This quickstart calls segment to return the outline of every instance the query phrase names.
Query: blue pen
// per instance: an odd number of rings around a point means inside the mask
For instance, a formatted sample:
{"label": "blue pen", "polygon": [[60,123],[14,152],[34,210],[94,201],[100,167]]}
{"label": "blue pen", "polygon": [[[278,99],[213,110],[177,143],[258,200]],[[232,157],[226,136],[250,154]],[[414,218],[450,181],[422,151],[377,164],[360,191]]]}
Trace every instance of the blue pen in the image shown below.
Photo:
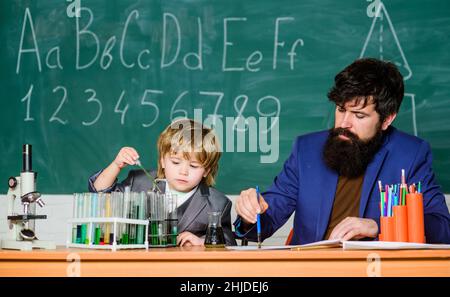
{"label": "blue pen", "polygon": [[[257,213],[257,236],[258,248],[261,248],[261,232],[260,217],[260,213]],[[256,187],[257,201],[259,205],[259,196],[260,198],[259,188],[257,185]]]}

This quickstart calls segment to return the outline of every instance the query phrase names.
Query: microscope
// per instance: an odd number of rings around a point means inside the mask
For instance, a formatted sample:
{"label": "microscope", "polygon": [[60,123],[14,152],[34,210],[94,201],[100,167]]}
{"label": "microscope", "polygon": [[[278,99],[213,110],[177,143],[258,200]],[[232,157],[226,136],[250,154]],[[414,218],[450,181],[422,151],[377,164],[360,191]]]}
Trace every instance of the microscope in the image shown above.
{"label": "microscope", "polygon": [[[23,164],[20,176],[9,178],[8,183],[9,188],[7,193],[8,207],[8,212],[7,216],[8,224],[8,229],[6,235],[1,242],[1,248],[28,251],[34,248],[49,249],[56,249],[55,242],[38,240],[35,233],[35,219],[46,219],[47,215],[36,215],[36,203],[42,208],[45,204],[40,193],[36,191],[36,179],[37,173],[32,171],[32,146],[29,144],[23,144],[22,158]],[[15,202],[20,199],[23,213],[17,213],[15,209]]]}

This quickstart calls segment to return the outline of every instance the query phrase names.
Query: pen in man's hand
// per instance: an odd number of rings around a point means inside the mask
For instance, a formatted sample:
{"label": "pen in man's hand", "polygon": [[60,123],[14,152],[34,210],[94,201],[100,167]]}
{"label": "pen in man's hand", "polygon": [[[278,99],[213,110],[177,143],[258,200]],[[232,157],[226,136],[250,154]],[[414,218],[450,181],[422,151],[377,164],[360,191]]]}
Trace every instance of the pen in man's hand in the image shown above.
{"label": "pen in man's hand", "polygon": [[[260,218],[260,214],[258,211],[257,216],[257,238],[258,248],[261,248],[261,229]],[[256,187],[257,201],[259,205],[259,203],[260,199],[258,198],[260,197],[259,188],[257,185]]]}

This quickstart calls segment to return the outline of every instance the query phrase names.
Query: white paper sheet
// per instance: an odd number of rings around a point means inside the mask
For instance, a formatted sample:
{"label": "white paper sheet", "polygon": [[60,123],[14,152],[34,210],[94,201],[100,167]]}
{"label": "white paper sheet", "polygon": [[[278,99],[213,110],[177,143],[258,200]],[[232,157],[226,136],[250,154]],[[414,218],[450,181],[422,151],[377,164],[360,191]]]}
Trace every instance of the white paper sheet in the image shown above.
{"label": "white paper sheet", "polygon": [[225,248],[232,250],[245,251],[266,250],[281,250],[285,249],[302,248],[310,248],[329,247],[333,247],[340,246],[341,241],[339,240],[323,240],[325,241],[320,241],[302,245],[294,245],[272,246],[268,246],[262,245],[260,249],[258,246],[228,246]]}
{"label": "white paper sheet", "polygon": [[417,249],[450,249],[450,244],[422,244],[418,243],[398,242],[374,241],[344,241],[343,244],[343,249],[346,250],[364,249],[375,250],[377,249],[384,250]]}
{"label": "white paper sheet", "polygon": [[226,248],[230,250],[243,251],[270,250],[274,250],[305,249],[338,247],[342,246],[344,250],[393,250],[433,249],[450,249],[450,244],[426,244],[402,242],[371,241],[345,241],[343,242],[339,240],[323,240],[325,241],[320,241],[302,245],[295,245],[269,246],[262,245],[260,249],[256,246],[227,246]]}

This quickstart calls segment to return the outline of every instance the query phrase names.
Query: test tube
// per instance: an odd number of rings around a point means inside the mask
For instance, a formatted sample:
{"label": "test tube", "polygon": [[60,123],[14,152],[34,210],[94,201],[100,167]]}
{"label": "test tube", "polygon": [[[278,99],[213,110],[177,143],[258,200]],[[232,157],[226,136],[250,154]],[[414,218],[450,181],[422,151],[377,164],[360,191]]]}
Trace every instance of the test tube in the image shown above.
{"label": "test tube", "polygon": [[[125,203],[124,194],[119,192],[119,193],[116,194],[119,208],[118,211],[119,217],[121,218],[125,218],[124,213],[124,205]],[[122,237],[124,236],[125,230],[124,226],[122,223],[118,228],[120,233],[119,242],[122,243]]]}
{"label": "test tube", "polygon": [[112,192],[110,195],[111,202],[109,203],[111,203],[112,217],[118,217],[117,214],[117,205],[115,192]]}
{"label": "test tube", "polygon": [[[118,192],[112,192],[111,195],[111,203],[112,217],[117,218],[119,218],[118,208],[119,208],[117,200],[117,196],[116,193]],[[116,239],[116,244],[120,237],[120,228],[116,228],[116,235],[115,233]],[[114,244],[114,233],[113,235],[111,231],[110,240],[110,244]]]}
{"label": "test tube", "polygon": [[104,210],[105,212],[104,205],[104,193],[98,193],[98,209],[97,214],[100,218],[104,217]]}
{"label": "test tube", "polygon": [[157,228],[156,215],[155,198],[156,194],[152,191],[147,193],[149,202],[148,205],[149,210],[150,228],[150,239],[151,245],[157,245]]}
{"label": "test tube", "polygon": [[[135,200],[135,194],[136,193],[132,192],[130,194],[130,199],[129,218],[131,219],[135,219],[135,209],[136,205]],[[129,236],[129,242],[130,244],[134,244],[136,239],[135,225],[131,224],[128,224]]]}
{"label": "test tube", "polygon": [[[78,214],[77,212],[78,210],[78,204],[77,206],[78,200],[78,195],[79,194],[75,193],[73,195],[73,218],[77,218]],[[72,243],[76,243],[77,239],[77,224],[72,224]]]}
{"label": "test tube", "polygon": [[[101,218],[105,218],[105,193],[100,193],[99,196],[99,217]],[[104,243],[105,223],[101,223],[100,226],[100,244],[104,244]]]}
{"label": "test tube", "polygon": [[[82,217],[86,219],[89,215],[90,195],[90,193],[84,193],[83,198],[83,203],[82,207],[83,209],[83,213]],[[84,222],[81,226],[81,242],[82,244],[86,244],[88,243],[87,232],[87,224],[85,223]]]}
{"label": "test tube", "polygon": [[[82,193],[78,193],[77,196],[77,218],[82,218],[83,216],[83,208],[84,198]],[[78,223],[77,226],[77,234],[76,243],[82,243],[81,238],[81,232],[82,224]]]}
{"label": "test tube", "polygon": [[158,195],[159,194],[155,193],[153,195],[153,206],[154,206],[153,210],[154,230],[154,237],[155,245],[159,245],[159,226],[158,222],[159,214]]}
{"label": "test tube", "polygon": [[165,194],[158,194],[158,226],[159,244],[165,247],[166,243],[164,225],[165,205]]}
{"label": "test tube", "polygon": [[[138,217],[136,217],[140,220],[144,220],[145,218],[145,211],[146,207],[145,202],[146,201],[144,192],[140,192],[138,197],[139,199]],[[139,244],[143,244],[144,242],[144,230],[145,226],[143,225],[138,225],[137,239],[138,239],[137,243]]]}
{"label": "test tube", "polygon": [[[104,193],[98,193],[97,197],[98,197],[96,209],[96,216],[97,218],[101,218],[104,217],[104,207],[103,203],[104,201],[103,196],[104,198]],[[103,240],[103,235],[102,237],[103,231],[103,225],[105,224],[100,223],[96,225],[95,232],[95,240],[96,244],[101,244]]]}
{"label": "test tube", "polygon": [[[91,207],[90,216],[91,218],[95,218],[97,215],[97,203],[98,197],[97,193],[91,193]],[[92,243],[97,244],[98,244],[96,241],[96,230],[97,224],[92,224],[92,228],[90,236],[91,240]]]}
{"label": "test tube", "polygon": [[[104,196],[105,198],[105,193],[99,193],[99,216],[100,218],[104,218],[105,216],[105,207],[104,203],[105,201]],[[99,244],[104,244],[104,233],[105,225],[106,224],[102,223],[100,225],[100,235]]]}
{"label": "test tube", "polygon": [[[110,218],[111,216],[111,194],[109,193],[108,192],[105,196],[105,217]],[[110,242],[110,231],[111,223],[107,223],[105,224],[104,237],[104,242],[105,244],[109,244]]]}
{"label": "test tube", "polygon": [[167,194],[166,198],[168,203],[168,213],[167,211],[168,219],[168,233],[170,233],[168,240],[170,237],[170,244],[172,245],[176,245],[177,241],[178,229],[177,208],[177,195]]}
{"label": "test tube", "polygon": [[[113,192],[111,193],[112,209],[113,213],[113,217],[117,218],[121,217],[119,215],[119,203],[117,200],[117,192]],[[120,240],[121,236],[121,232],[120,228],[116,228],[116,232],[118,232],[115,234],[116,238],[116,244],[121,241]],[[110,240],[111,243],[113,243],[113,240]],[[114,234],[113,233],[112,238],[114,238]]]}
{"label": "test tube", "polygon": [[152,236],[151,213],[151,205],[150,196],[150,192],[146,192],[146,198],[145,196],[146,202],[146,211],[145,211],[147,219],[149,220],[149,230],[147,236],[148,236],[147,241],[148,239],[150,246],[152,243],[151,238],[152,240],[151,234]]}
{"label": "test tube", "polygon": [[73,213],[72,217],[75,218],[77,217],[77,212],[78,210],[77,205],[77,201],[78,195],[79,194],[75,193],[73,195]]}
{"label": "test tube", "polygon": [[[137,192],[135,192],[134,195],[134,219],[139,219],[140,203],[140,194]],[[133,227],[134,233],[134,243],[136,244],[141,241],[139,239],[138,225],[135,224]]]}
{"label": "test tube", "polygon": [[[129,210],[130,204],[130,188],[126,186],[125,191],[123,194],[124,199],[123,200],[123,217],[125,218],[129,218],[129,214],[130,208]],[[122,232],[122,243],[124,244],[128,244],[129,240],[129,232],[128,223],[127,225],[126,223],[122,225],[123,234]]]}

